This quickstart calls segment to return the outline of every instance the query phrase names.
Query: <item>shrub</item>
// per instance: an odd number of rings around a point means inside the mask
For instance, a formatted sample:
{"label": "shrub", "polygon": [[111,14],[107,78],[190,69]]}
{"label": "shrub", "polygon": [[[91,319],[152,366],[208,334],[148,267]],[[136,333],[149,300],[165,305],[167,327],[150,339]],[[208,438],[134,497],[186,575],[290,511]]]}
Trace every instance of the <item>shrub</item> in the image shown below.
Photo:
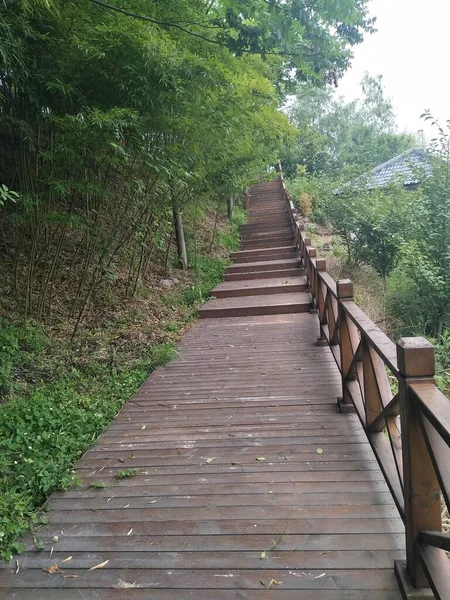
{"label": "shrub", "polygon": [[191,306],[205,301],[209,296],[210,291],[221,281],[227,264],[227,260],[212,256],[202,256],[197,259],[196,269],[196,283],[184,291],[183,298],[186,305]]}
{"label": "shrub", "polygon": [[311,216],[312,208],[312,197],[309,193],[303,192],[299,195],[298,204],[301,215],[308,219]]}

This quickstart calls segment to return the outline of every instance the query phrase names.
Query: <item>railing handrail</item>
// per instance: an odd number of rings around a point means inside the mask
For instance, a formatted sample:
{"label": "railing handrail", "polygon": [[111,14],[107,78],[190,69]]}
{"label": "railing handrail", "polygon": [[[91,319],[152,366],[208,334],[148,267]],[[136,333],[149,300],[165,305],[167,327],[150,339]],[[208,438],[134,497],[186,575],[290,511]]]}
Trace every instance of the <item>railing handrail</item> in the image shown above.
{"label": "railing handrail", "polygon": [[[429,586],[437,599],[450,598],[450,563],[445,552],[450,550],[450,534],[442,533],[441,510],[441,495],[450,510],[450,401],[435,385],[434,347],[424,338],[402,338],[395,345],[353,300],[353,283],[349,280],[336,281],[326,272],[326,261],[317,258],[316,249],[312,247],[285,186],[282,173],[280,180],[296,242],[305,270],[314,308],[318,314],[320,336],[317,344],[329,346],[341,374],[343,397],[338,399],[339,410],[355,408],[405,525],[406,543],[406,567],[400,563],[395,564],[396,576],[405,598],[411,590],[419,599],[421,589]],[[389,379],[387,370],[394,376]]]}

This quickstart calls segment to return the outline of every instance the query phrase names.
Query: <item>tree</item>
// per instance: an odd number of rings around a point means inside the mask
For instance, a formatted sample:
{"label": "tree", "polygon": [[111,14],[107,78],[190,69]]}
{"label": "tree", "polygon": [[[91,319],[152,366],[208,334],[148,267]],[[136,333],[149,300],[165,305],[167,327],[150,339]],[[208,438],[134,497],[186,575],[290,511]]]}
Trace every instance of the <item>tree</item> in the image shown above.
{"label": "tree", "polygon": [[330,88],[326,89],[317,88],[308,83],[297,86],[296,96],[292,105],[287,112],[290,119],[298,128],[298,139],[294,144],[284,150],[282,161],[288,176],[295,177],[298,165],[305,168],[307,173],[317,175],[326,175],[337,180],[347,181],[373,168],[414,146],[414,140],[410,135],[396,133],[395,128],[395,117],[390,100],[385,97],[381,76],[373,77],[366,73],[361,83],[362,93],[362,100],[346,102],[340,97],[334,97]]}
{"label": "tree", "polygon": [[[283,66],[279,73],[281,82],[288,82],[295,71],[296,80],[303,81],[313,78],[335,83],[348,67],[351,56],[350,48],[362,41],[364,33],[373,31],[374,20],[368,17],[367,0],[344,0],[339,3],[329,0],[313,4],[304,0],[221,0],[217,2],[208,2],[200,0],[190,3],[185,0],[172,0],[159,7],[147,0],[132,3],[130,7],[114,0],[88,0],[103,8],[155,25],[171,32],[194,37],[210,44],[225,47],[238,57],[247,53],[265,56],[275,55],[283,58]],[[180,20],[180,11],[185,17]]]}
{"label": "tree", "polygon": [[[6,238],[17,240],[5,257],[11,273],[15,273],[14,295],[25,316],[41,319],[54,316],[55,306],[72,317],[75,331],[82,322],[91,303],[117,285],[117,272],[128,272],[125,295],[133,294],[151,262],[165,256],[173,238],[173,210],[186,216],[201,202],[214,207],[239,191],[277,159],[279,146],[292,134],[287,118],[277,110],[280,95],[276,87],[283,57],[268,55],[264,60],[257,54],[232,52],[221,44],[212,44],[177,27],[168,27],[131,17],[88,0],[57,2],[32,0],[11,3],[0,9],[0,30],[5,34],[0,40],[0,137],[1,143],[0,184],[17,191],[21,198],[15,207],[9,201],[0,214]],[[172,23],[201,22],[205,17],[205,3],[170,0],[163,7],[147,2],[120,3],[121,8],[146,11],[156,20],[166,19]]]}
{"label": "tree", "polygon": [[427,110],[423,117],[437,129],[437,137],[432,141],[429,151],[432,157],[431,170],[424,170],[421,174],[420,199],[414,210],[414,216],[409,233],[409,237],[403,248],[403,266],[408,270],[412,277],[427,320],[427,333],[437,338],[441,337],[450,314],[450,121],[443,128]]}

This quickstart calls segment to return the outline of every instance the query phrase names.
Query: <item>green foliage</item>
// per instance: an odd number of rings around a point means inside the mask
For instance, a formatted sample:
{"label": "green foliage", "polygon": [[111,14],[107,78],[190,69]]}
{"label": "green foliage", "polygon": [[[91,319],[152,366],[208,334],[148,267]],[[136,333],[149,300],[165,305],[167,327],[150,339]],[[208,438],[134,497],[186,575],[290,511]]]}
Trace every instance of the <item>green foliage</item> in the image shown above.
{"label": "green foliage", "polygon": [[231,252],[239,250],[240,244],[239,227],[247,221],[247,212],[239,206],[234,206],[231,224],[231,231],[227,232],[223,231],[219,232],[217,236],[217,243]]}
{"label": "green foliage", "polygon": [[130,478],[136,476],[139,472],[139,468],[131,468],[129,469],[120,471],[116,474],[115,478],[117,479],[121,479]]}
{"label": "green foliage", "polygon": [[38,522],[37,509],[54,489],[66,489],[74,484],[72,466],[116,415],[125,400],[130,397],[152,369],[169,360],[173,353],[173,347],[165,344],[151,347],[141,367],[137,367],[112,374],[109,367],[98,368],[96,377],[78,372],[55,383],[44,384],[31,389],[28,397],[14,399],[0,407],[0,555],[7,560],[13,551],[18,551],[17,537]]}
{"label": "green foliage", "polygon": [[183,295],[184,301],[187,306],[193,306],[204,302],[208,299],[210,291],[222,280],[225,269],[228,264],[227,260],[212,256],[203,256],[198,257],[195,269],[196,283],[185,290]]}
{"label": "green foliage", "polygon": [[365,180],[349,185],[342,185],[325,176],[318,176],[298,178],[291,183],[290,188],[297,197],[306,192],[312,196],[312,216],[315,221],[324,224],[331,225],[334,233],[339,236],[347,252],[347,260],[349,264],[364,263],[371,266],[385,281],[399,261],[405,240],[409,234],[411,218],[418,200],[418,192],[406,190],[401,184],[393,184],[385,188],[368,189]]}
{"label": "green foliage", "polygon": [[92,484],[91,482],[88,486],[89,489],[104,489],[106,488],[106,484],[103,482],[93,482]]}
{"label": "green foliage", "polygon": [[[353,255],[363,262],[373,267],[376,272],[385,280],[397,264],[400,256],[401,247],[407,233],[411,215],[414,208],[417,195],[413,192],[405,190],[403,185],[394,185],[381,189],[366,190],[354,197],[356,205],[354,209],[352,223],[354,227],[349,243],[354,247]],[[346,214],[342,214],[341,218],[346,218]]]}
{"label": "green foliage", "polygon": [[18,201],[19,195],[18,193],[8,189],[7,185],[2,184],[1,186],[0,184],[0,209],[4,206],[7,201],[13,202],[14,203]]}
{"label": "green foliage", "polygon": [[436,353],[436,381],[442,392],[450,393],[450,331],[444,331],[439,340],[431,340],[435,343]]}
{"label": "green foliage", "polygon": [[[96,299],[116,293],[134,296],[152,262],[162,263],[172,227],[173,206],[193,215],[199,198],[208,207],[219,198],[235,197],[278,156],[279,149],[295,132],[278,108],[284,58],[270,54],[298,42],[298,18],[281,19],[278,10],[260,1],[238,7],[226,2],[210,5],[173,1],[165,3],[122,2],[116,7],[149,17],[149,23],[85,0],[67,1],[50,10],[46,2],[13,3],[8,9],[0,6],[0,47],[2,88],[0,102],[0,137],[4,159],[0,163],[1,194],[13,200],[12,184],[22,200],[3,213],[7,239],[18,240],[5,257],[10,272],[16,272],[11,295],[24,314],[40,321],[54,315],[55,306],[70,315],[76,332]],[[345,45],[351,43],[349,31],[364,24],[364,1],[355,14],[348,16],[330,13],[329,20],[351,29],[335,33],[336,47],[320,67],[305,49],[294,61],[312,77],[321,77],[346,55]],[[291,31],[293,38],[273,38],[275,28]],[[129,274],[124,291],[117,286],[118,272]],[[331,40],[323,27],[323,53]],[[70,294],[63,296],[58,292],[71,281]],[[212,35],[218,44],[206,41],[200,34]],[[311,16],[305,30],[314,26],[316,18]],[[231,39],[236,47],[230,52]]]}
{"label": "green foliage", "polygon": [[362,100],[346,103],[342,97],[335,98],[331,88],[318,88],[309,84],[298,85],[294,102],[288,110],[289,117],[298,129],[298,139],[288,144],[281,157],[284,171],[288,177],[293,178],[303,172],[312,175],[328,176],[335,181],[348,181],[411,148],[414,144],[413,136],[396,133],[393,108],[389,99],[385,97],[381,76],[373,77],[366,73],[361,83],[362,93]]}
{"label": "green foliage", "polygon": [[422,182],[420,188],[420,197],[414,208],[414,215],[408,231],[408,237],[403,247],[403,267],[408,270],[415,283],[418,295],[426,299],[429,322],[426,332],[439,340],[450,317],[450,154],[450,124],[444,129],[435,121],[429,113],[425,113],[425,119],[431,121],[437,130],[437,137],[433,140],[430,151],[433,158],[429,169],[418,174]]}
{"label": "green foliage", "polygon": [[388,293],[386,300],[386,312],[394,318],[396,323],[395,332],[395,338],[406,336],[426,336],[430,326],[429,304],[426,298],[421,296],[409,271],[406,269],[401,261],[399,266],[395,269],[389,279]]}

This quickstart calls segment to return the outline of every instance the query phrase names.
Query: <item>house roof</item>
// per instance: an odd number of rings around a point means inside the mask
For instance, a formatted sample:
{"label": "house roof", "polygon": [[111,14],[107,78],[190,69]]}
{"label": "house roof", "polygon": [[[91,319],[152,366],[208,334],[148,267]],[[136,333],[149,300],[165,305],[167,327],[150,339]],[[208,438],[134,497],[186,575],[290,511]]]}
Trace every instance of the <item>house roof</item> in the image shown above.
{"label": "house roof", "polygon": [[403,153],[378,166],[371,171],[344,185],[343,187],[360,184],[366,182],[366,189],[373,189],[379,187],[386,187],[391,183],[398,182],[402,183],[406,187],[417,185],[419,181],[417,177],[417,171],[420,169],[430,172],[431,168],[429,155],[423,150],[414,148]]}

